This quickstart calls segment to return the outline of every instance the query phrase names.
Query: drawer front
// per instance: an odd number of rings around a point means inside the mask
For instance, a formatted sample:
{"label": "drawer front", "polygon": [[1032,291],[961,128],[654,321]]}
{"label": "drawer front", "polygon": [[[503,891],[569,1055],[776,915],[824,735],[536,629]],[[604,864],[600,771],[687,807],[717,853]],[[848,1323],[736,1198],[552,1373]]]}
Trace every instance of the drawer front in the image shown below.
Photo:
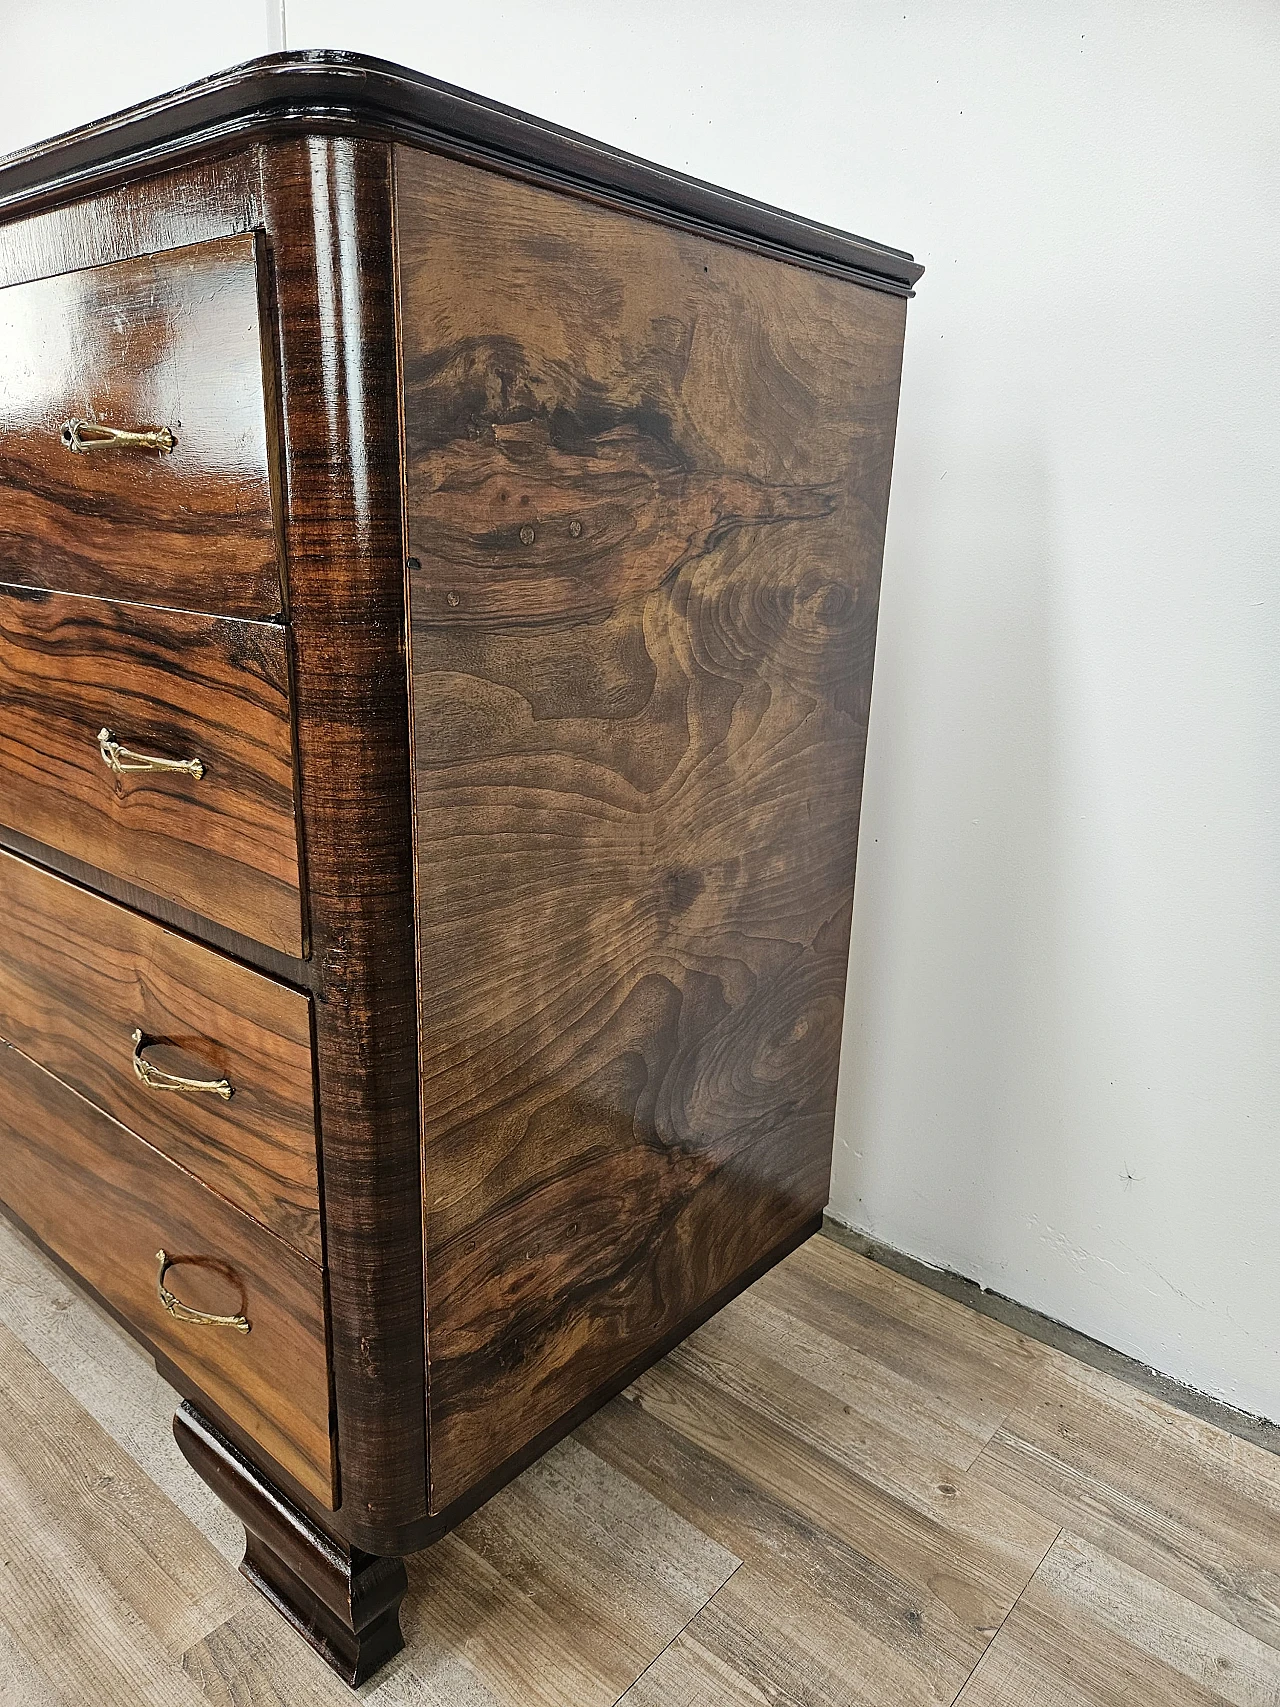
{"label": "drawer front", "polygon": [[[281,626],[0,586],[0,823],[295,957],[303,948],[286,632]],[[165,760],[199,760],[201,775],[188,770],[111,768],[98,737],[102,730],[129,752]],[[116,755],[119,767],[135,764],[127,755]]]}
{"label": "drawer front", "polygon": [[[273,517],[255,237],[243,234],[0,289],[0,579],[22,584],[250,617],[272,617],[283,609]],[[103,428],[134,435],[171,434],[173,448],[104,437]],[[69,449],[64,436],[91,449]]]}
{"label": "drawer front", "polygon": [[[0,853],[0,919],[5,947],[0,959],[0,1036],[318,1263],[321,1251],[309,998],[9,854]],[[191,1091],[168,1086],[171,1076],[215,1086],[217,1090]]]}
{"label": "drawer front", "polygon": [[[10,1046],[0,1044],[0,1197],[31,1231],[85,1280],[151,1344],[329,1510],[334,1505],[322,1272]],[[183,1321],[165,1309],[157,1289],[157,1251],[183,1260],[166,1273],[166,1286],[188,1308],[247,1319],[250,1332]]]}

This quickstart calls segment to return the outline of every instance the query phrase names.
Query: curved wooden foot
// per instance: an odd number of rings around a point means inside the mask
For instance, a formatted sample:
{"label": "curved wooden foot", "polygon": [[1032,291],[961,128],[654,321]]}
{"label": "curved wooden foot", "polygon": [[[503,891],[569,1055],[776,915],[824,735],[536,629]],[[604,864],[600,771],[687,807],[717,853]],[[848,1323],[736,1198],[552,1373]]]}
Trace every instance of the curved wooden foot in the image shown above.
{"label": "curved wooden foot", "polygon": [[346,1682],[358,1686],[404,1646],[397,1614],[408,1583],[403,1560],[366,1554],[330,1536],[292,1502],[187,1401],[174,1414],[174,1436],[186,1460],[246,1526],[246,1550],[240,1573],[253,1583]]}

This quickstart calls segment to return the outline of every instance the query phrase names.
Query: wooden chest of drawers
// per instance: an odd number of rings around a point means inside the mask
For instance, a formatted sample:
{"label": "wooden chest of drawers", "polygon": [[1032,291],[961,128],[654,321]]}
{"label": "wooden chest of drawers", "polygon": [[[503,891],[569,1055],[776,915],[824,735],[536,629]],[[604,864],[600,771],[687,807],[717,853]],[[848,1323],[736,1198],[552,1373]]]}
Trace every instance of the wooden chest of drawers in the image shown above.
{"label": "wooden chest of drawers", "polygon": [[393,66],[313,53],[259,61],[0,163],[0,1200],[147,1345],[184,1398],[174,1428],[186,1456],[247,1524],[246,1573],[347,1678],[362,1679],[398,1646],[403,1554],[429,1544],[818,1225],[827,1192],[863,758],[910,257],[691,181]]}

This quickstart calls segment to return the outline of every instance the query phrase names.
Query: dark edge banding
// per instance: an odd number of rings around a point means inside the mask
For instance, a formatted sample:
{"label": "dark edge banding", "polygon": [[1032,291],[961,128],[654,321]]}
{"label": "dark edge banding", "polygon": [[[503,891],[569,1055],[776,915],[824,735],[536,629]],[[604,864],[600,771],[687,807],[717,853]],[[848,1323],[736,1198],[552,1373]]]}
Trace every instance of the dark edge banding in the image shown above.
{"label": "dark edge banding", "polygon": [[642,212],[845,276],[893,294],[910,296],[924,269],[910,254],[725,190],[420,73],[366,56],[320,50],[264,56],[0,159],[0,214],[85,193],[118,173],[161,170],[193,150],[270,135],[324,132],[406,141],[460,152],[467,158],[536,171],[539,176]]}

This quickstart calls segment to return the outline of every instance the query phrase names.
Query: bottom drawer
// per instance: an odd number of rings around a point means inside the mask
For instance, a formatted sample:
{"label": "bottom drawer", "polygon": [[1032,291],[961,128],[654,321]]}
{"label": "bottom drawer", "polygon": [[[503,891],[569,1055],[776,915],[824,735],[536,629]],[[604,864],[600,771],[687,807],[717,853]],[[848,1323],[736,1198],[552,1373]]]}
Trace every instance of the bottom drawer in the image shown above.
{"label": "bottom drawer", "polygon": [[[322,1271],[8,1045],[0,1043],[0,1197],[23,1222],[328,1510],[334,1505]],[[246,1319],[250,1329],[185,1321],[162,1303],[157,1282],[161,1249],[170,1258],[164,1284],[178,1307]]]}

